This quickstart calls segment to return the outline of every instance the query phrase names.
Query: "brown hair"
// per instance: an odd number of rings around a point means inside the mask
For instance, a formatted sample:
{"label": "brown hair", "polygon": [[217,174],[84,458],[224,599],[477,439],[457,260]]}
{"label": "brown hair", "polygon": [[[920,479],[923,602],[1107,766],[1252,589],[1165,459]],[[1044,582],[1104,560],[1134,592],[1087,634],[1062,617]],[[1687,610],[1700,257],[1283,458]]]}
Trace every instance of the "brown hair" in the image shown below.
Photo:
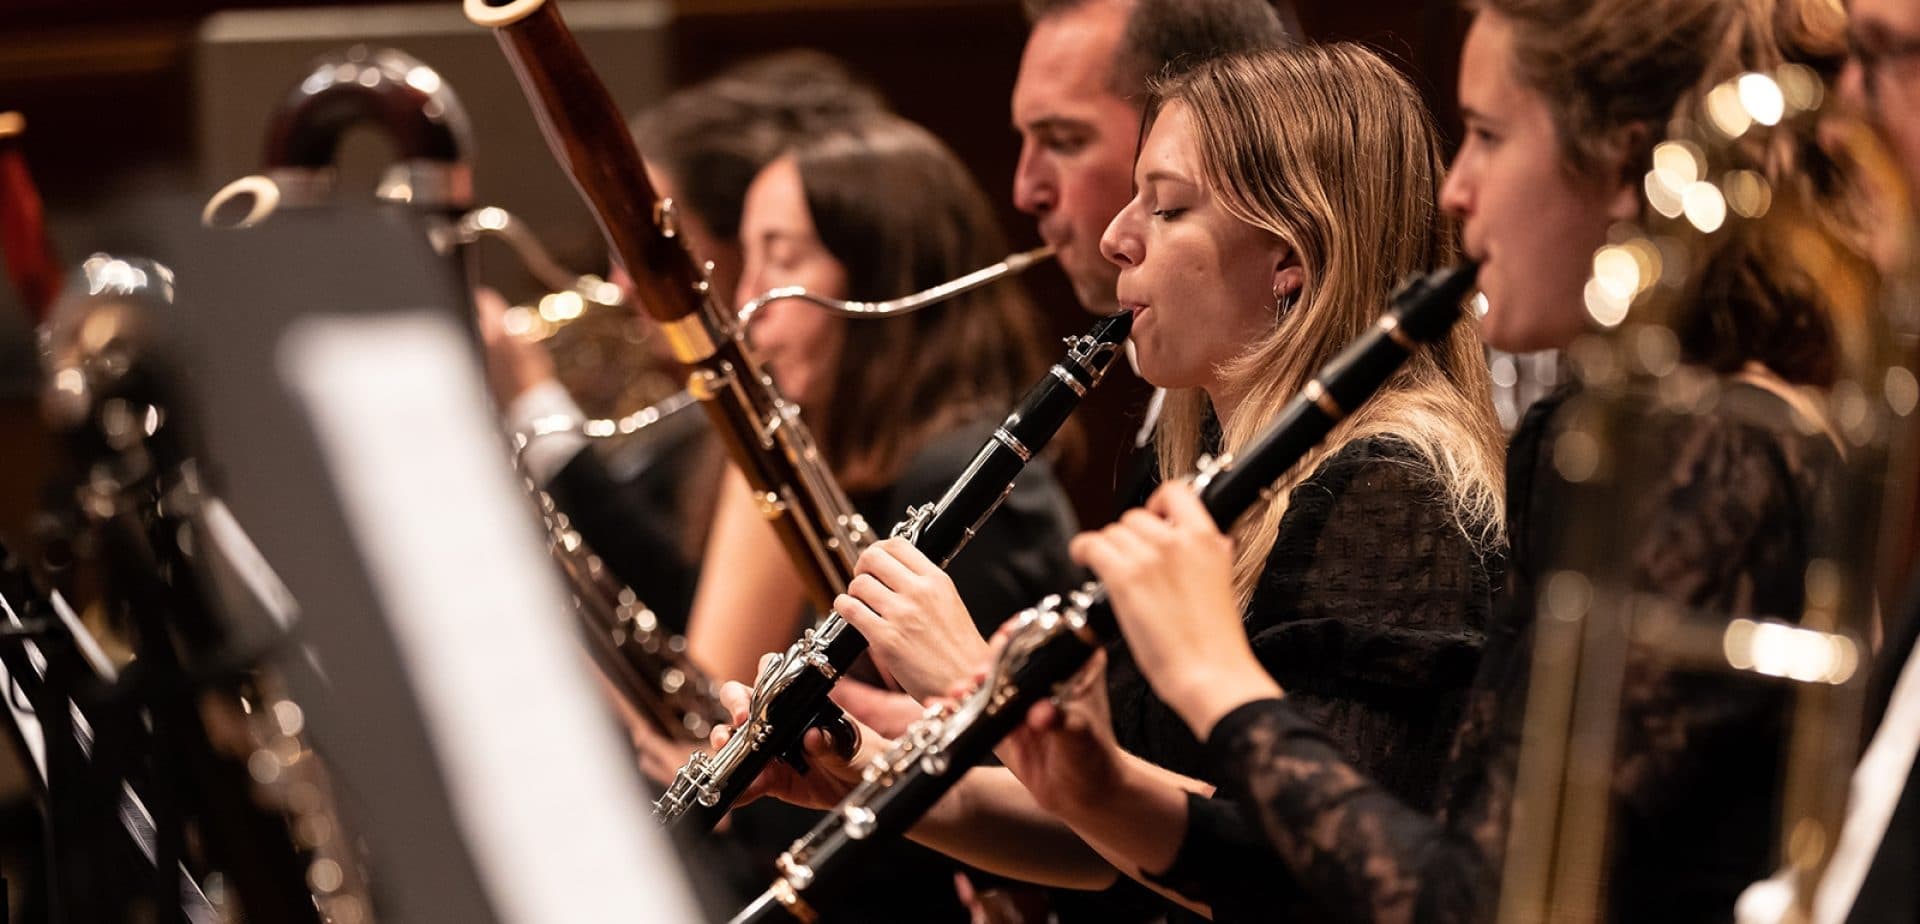
{"label": "brown hair", "polygon": [[[1169,75],[1221,55],[1291,44],[1301,33],[1290,0],[1131,0],[1123,40],[1110,69],[1109,87],[1118,97],[1139,99],[1153,78]],[[1034,23],[1096,3],[1115,0],[1024,0],[1023,6],[1030,22]]]}
{"label": "brown hair", "polygon": [[[848,488],[872,488],[888,483],[928,437],[974,417],[1004,413],[1044,367],[1034,309],[1019,286],[1003,282],[899,318],[849,322],[841,361],[834,374],[822,449]],[[849,296],[863,301],[894,298],[944,282],[1004,258],[1009,249],[986,195],[951,150],[920,126],[884,113],[800,144],[794,151],[810,214],[822,244],[846,270]]]}
{"label": "brown hair", "polygon": [[749,60],[703,82],[675,92],[634,118],[630,128],[646,158],[673,179],[681,204],[697,215],[718,238],[736,238],[746,191],[757,172],[801,139],[888,109],[878,92],[852,76],[840,61],[817,51],[790,51]]}
{"label": "brown hair", "polygon": [[[1296,252],[1307,276],[1299,298],[1276,326],[1220,368],[1221,377],[1239,396],[1234,419],[1221,421],[1221,450],[1231,453],[1245,446],[1324,364],[1377,321],[1397,283],[1412,273],[1429,271],[1455,259],[1455,235],[1437,210],[1444,165],[1439,138],[1425,107],[1407,80],[1372,52],[1345,42],[1230,56],[1159,84],[1149,122],[1167,105],[1182,104],[1192,121],[1206,189],[1229,214],[1284,241]],[[1279,483],[1271,501],[1247,515],[1236,528],[1235,587],[1245,604],[1278,532],[1288,492],[1344,443],[1365,436],[1390,435],[1408,443],[1431,467],[1453,506],[1459,528],[1491,549],[1503,533],[1503,437],[1492,409],[1490,377],[1472,318],[1464,318],[1444,342],[1420,351],[1368,403],[1356,411]],[[1157,437],[1162,474],[1172,478],[1190,470],[1205,447],[1207,396],[1191,388],[1170,394]]]}
{"label": "brown hair", "polygon": [[1617,129],[1638,125],[1646,128],[1642,149],[1630,152],[1627,175],[1636,178],[1646,169],[1646,158],[1679,104],[1698,91],[1749,70],[1766,70],[1791,60],[1833,73],[1844,56],[1844,13],[1837,0],[1467,0],[1470,10],[1497,14],[1514,26],[1514,70],[1520,81],[1546,97],[1566,156],[1576,169],[1591,170],[1604,161],[1605,147]]}
{"label": "brown hair", "polygon": [[[1594,176],[1611,157],[1625,157],[1621,178],[1637,184],[1650,165],[1651,152],[1675,116],[1685,114],[1707,88],[1747,71],[1769,70],[1787,62],[1806,64],[1831,77],[1844,57],[1845,14],[1837,0],[1470,0],[1470,8],[1502,16],[1513,28],[1513,69],[1521,82],[1546,98],[1570,170]],[[1703,268],[1703,299],[1678,328],[1684,358],[1721,373],[1733,373],[1751,361],[1760,362],[1791,383],[1827,384],[1835,371],[1831,334],[1809,300],[1793,293],[1802,285],[1789,279],[1793,268],[1769,265],[1758,255],[1737,249],[1719,254],[1713,266]],[[1776,177],[1798,169],[1790,162],[1767,164]],[[1631,139],[1632,150],[1616,149],[1623,139]]]}

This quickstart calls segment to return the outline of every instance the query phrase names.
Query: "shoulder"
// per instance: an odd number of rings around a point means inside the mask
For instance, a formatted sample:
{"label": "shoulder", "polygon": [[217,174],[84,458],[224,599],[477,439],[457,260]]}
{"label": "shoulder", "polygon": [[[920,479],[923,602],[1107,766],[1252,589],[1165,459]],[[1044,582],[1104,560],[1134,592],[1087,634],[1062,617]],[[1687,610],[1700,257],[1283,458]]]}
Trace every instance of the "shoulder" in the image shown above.
{"label": "shoulder", "polygon": [[1445,502],[1444,484],[1427,457],[1408,441],[1388,433],[1362,437],[1349,441],[1321,462],[1311,474],[1292,489],[1289,497],[1287,518],[1294,518],[1296,511],[1303,516],[1329,507],[1352,495],[1386,495],[1418,503],[1429,501]]}
{"label": "shoulder", "polygon": [[[909,458],[885,493],[891,506],[900,510],[937,500],[964,475],[980,450],[992,436],[998,420],[976,419],[935,434]],[[1011,495],[1004,500],[1003,511],[1021,511],[1050,517],[1063,513],[1071,520],[1064,492],[1044,452],[1022,467]]]}
{"label": "shoulder", "polygon": [[986,420],[976,419],[934,434],[909,457],[896,476],[888,492],[894,496],[917,503],[934,500],[963,473],[978,451],[992,435],[994,424]]}
{"label": "shoulder", "polygon": [[[1635,468],[1640,496],[1658,509],[1695,513],[1704,508],[1756,508],[1781,505],[1800,508],[1812,505],[1841,462],[1835,445],[1822,429],[1798,416],[1795,408],[1772,391],[1735,380],[1722,387],[1709,405],[1691,412],[1646,414],[1636,419],[1624,445]],[[1542,457],[1552,457],[1553,442],[1573,427],[1579,413],[1577,402],[1569,401],[1553,409],[1550,422],[1542,427]]]}

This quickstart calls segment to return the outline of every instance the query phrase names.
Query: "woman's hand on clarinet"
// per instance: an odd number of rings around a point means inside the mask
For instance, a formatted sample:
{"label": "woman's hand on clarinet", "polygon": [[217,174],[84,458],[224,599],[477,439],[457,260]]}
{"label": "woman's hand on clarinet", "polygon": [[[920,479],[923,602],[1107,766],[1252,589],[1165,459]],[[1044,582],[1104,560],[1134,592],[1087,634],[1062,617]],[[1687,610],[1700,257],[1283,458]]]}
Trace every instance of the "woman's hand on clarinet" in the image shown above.
{"label": "woman's hand on clarinet", "polygon": [[869,641],[875,660],[907,693],[921,700],[946,693],[987,658],[988,647],[946,573],[905,539],[889,539],[873,544],[862,553],[847,592],[835,599],[834,610]]}
{"label": "woman's hand on clarinet", "polygon": [[[785,761],[774,760],[745,790],[735,805],[743,805],[765,796],[809,808],[826,809],[835,806],[860,782],[862,769],[888,746],[888,742],[872,729],[849,717],[854,736],[851,758],[845,756],[825,728],[810,728],[803,735],[802,748],[808,768],[804,773]],[[716,726],[710,735],[711,748],[717,752],[729,740],[735,729],[746,720],[750,710],[752,688],[737,682],[726,682],[717,693],[720,701],[729,712],[733,724]]]}
{"label": "woman's hand on clarinet", "polygon": [[906,732],[907,727],[924,716],[927,711],[920,701],[909,695],[875,686],[847,677],[842,677],[834,686],[829,695],[833,702],[861,724],[876,731],[885,738],[897,738]]}
{"label": "woman's hand on clarinet", "polygon": [[998,747],[995,752],[1044,809],[1069,820],[1084,810],[1112,811],[1111,797],[1118,789],[1124,754],[1114,737],[1107,691],[1105,651],[1100,651],[1054,696],[1034,704],[1025,720]]}
{"label": "woman's hand on clarinet", "polygon": [[1202,741],[1225,713],[1252,699],[1280,696],[1280,691],[1256,659],[1245,634],[1232,583],[1233,539],[1221,533],[1188,484],[1166,483],[1153,494],[1146,507],[1129,512],[1113,525],[1075,537],[1069,548],[1073,559],[1089,568],[1102,582],[1135,660],[1156,693],[1180,714]]}

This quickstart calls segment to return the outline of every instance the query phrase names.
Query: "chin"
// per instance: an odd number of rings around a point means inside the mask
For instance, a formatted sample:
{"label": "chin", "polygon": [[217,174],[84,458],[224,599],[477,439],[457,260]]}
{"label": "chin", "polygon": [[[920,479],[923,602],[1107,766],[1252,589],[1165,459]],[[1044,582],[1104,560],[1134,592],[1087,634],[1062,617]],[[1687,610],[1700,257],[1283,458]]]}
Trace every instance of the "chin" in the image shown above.
{"label": "chin", "polygon": [[1509,303],[1496,302],[1489,296],[1490,309],[1479,321],[1479,335],[1484,345],[1506,353],[1523,354],[1553,348],[1552,338],[1538,321],[1538,316],[1518,311]]}

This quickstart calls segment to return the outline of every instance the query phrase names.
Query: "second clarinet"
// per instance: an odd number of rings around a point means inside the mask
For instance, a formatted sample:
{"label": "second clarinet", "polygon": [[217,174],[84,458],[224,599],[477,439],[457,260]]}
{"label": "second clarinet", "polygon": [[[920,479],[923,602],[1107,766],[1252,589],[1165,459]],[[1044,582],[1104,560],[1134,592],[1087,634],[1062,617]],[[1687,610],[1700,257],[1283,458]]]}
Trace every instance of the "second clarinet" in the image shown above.
{"label": "second clarinet", "polygon": [[[709,829],[771,761],[795,749],[806,729],[838,714],[826,696],[840,675],[867,649],[867,640],[837,615],[828,615],[756,679],[747,719],[716,754],[696,753],[655,804],[656,816],[671,824],[693,814]],[[1083,397],[1108,371],[1131,327],[1132,314],[1103,318],[1086,334],[1070,340],[1067,354],[1032,388],[939,501],[912,509],[892,534],[906,539],[944,568],[1007,495],[1026,464],[1053,438]]]}

